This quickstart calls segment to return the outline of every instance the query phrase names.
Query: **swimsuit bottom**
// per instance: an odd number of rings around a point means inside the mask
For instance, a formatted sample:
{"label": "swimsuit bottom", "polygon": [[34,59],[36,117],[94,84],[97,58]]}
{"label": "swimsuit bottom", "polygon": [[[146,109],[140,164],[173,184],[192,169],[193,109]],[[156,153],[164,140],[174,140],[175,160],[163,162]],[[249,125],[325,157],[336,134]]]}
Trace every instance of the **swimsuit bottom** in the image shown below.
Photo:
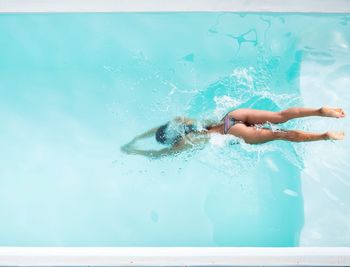
{"label": "swimsuit bottom", "polygon": [[230,119],[229,114],[227,114],[224,118],[224,134],[228,134],[227,133],[231,127],[237,123],[237,122],[232,116]]}

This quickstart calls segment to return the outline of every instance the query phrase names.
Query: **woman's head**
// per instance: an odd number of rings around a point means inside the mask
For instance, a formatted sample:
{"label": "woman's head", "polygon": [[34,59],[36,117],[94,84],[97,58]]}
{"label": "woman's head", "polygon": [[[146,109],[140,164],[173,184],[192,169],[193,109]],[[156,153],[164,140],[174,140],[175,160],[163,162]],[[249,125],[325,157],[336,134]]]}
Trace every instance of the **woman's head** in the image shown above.
{"label": "woman's head", "polygon": [[157,130],[155,136],[155,137],[157,141],[158,142],[162,144],[167,144],[168,142],[167,136],[166,135],[166,131],[168,124],[167,124],[160,126]]}
{"label": "woman's head", "polygon": [[196,130],[196,129],[195,125],[191,124],[187,124],[183,122],[175,121],[175,120],[167,123],[159,127],[157,131],[156,132],[155,137],[157,141],[158,142],[162,144],[168,145],[172,145],[179,141],[187,134]]}

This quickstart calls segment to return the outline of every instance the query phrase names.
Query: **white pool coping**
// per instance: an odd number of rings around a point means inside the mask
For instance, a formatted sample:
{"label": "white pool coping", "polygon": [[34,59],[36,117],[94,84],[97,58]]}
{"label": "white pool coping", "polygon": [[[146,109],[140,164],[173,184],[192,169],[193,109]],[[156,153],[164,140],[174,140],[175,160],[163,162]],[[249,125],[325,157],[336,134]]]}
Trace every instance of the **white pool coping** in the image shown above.
{"label": "white pool coping", "polygon": [[0,247],[0,266],[350,266],[350,248],[346,247],[319,247],[265,248],[239,247],[204,247],[200,248],[188,247],[149,247],[145,248],[137,247],[133,248],[119,247],[121,248],[101,247],[95,248],[91,247],[87,248],[69,247],[62,248],[18,247]]}
{"label": "white pool coping", "polygon": [[16,13],[49,12],[188,12],[192,11],[203,12],[216,12],[220,11],[227,12],[276,12],[329,13],[350,13],[350,0],[292,0],[288,1],[284,0],[97,0],[6,0],[0,0],[0,13]]}

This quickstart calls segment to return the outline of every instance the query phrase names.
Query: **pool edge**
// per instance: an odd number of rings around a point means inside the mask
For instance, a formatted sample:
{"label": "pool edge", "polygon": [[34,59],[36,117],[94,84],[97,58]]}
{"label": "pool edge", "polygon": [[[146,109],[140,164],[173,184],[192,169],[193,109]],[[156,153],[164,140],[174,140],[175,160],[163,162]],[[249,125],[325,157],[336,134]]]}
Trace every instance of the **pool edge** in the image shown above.
{"label": "pool edge", "polygon": [[0,13],[35,13],[48,12],[52,13],[63,12],[270,12],[315,13],[350,13],[350,4],[349,0],[291,0],[287,1],[273,0],[195,0],[188,1],[186,0],[178,0],[175,2],[172,0],[151,0],[147,1],[141,0],[135,0],[131,1],[123,0],[102,0],[98,1],[92,0],[63,0],[59,1],[51,0],[0,0]]}
{"label": "pool edge", "polygon": [[39,247],[0,247],[0,266],[238,266],[253,266],[257,265],[272,266],[350,266],[350,247],[289,247],[285,248],[237,247],[151,247],[88,247],[84,248],[80,247],[47,247],[43,248]]}

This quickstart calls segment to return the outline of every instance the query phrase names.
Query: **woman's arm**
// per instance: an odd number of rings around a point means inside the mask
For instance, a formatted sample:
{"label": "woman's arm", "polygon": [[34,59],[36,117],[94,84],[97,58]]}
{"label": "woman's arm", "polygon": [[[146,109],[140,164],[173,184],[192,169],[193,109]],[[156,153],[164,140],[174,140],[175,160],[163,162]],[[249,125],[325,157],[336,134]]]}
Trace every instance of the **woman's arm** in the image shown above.
{"label": "woman's arm", "polygon": [[174,118],[174,122],[175,121],[179,123],[182,123],[187,125],[191,124],[195,124],[196,122],[196,120],[194,119],[189,118],[182,116],[178,116]]}
{"label": "woman's arm", "polygon": [[144,133],[139,135],[134,138],[128,143],[125,145],[121,147],[123,148],[124,146],[124,150],[122,149],[124,151],[126,149],[128,149],[134,145],[134,144],[137,140],[149,137],[154,136],[159,127],[155,127],[155,128],[149,130]]}
{"label": "woman's arm", "polygon": [[166,148],[158,150],[144,150],[133,148],[127,148],[123,146],[122,149],[122,151],[128,154],[135,155],[140,155],[155,159],[155,158],[159,158],[165,156],[177,154],[179,152],[177,152],[171,148]]}
{"label": "woman's arm", "polygon": [[156,158],[160,158],[165,156],[174,155],[175,155],[186,149],[186,147],[180,144],[175,145],[171,147],[167,147],[159,150],[146,150],[138,149],[133,146],[133,143],[129,143],[121,147],[121,150],[125,153],[133,155],[140,155],[155,159]]}
{"label": "woman's arm", "polygon": [[158,127],[156,127],[149,130],[144,133],[137,136],[132,140],[135,140],[140,139],[148,137],[152,137],[150,136],[155,135],[156,132],[160,126]]}
{"label": "woman's arm", "polygon": [[156,158],[160,158],[165,156],[176,155],[186,150],[195,148],[199,148],[199,147],[207,142],[209,138],[207,135],[195,136],[190,136],[190,135],[182,139],[173,145],[174,146],[164,148],[159,150],[146,150],[138,149],[134,147],[134,141],[131,142],[121,147],[121,150],[127,154],[140,155],[155,159]]}

